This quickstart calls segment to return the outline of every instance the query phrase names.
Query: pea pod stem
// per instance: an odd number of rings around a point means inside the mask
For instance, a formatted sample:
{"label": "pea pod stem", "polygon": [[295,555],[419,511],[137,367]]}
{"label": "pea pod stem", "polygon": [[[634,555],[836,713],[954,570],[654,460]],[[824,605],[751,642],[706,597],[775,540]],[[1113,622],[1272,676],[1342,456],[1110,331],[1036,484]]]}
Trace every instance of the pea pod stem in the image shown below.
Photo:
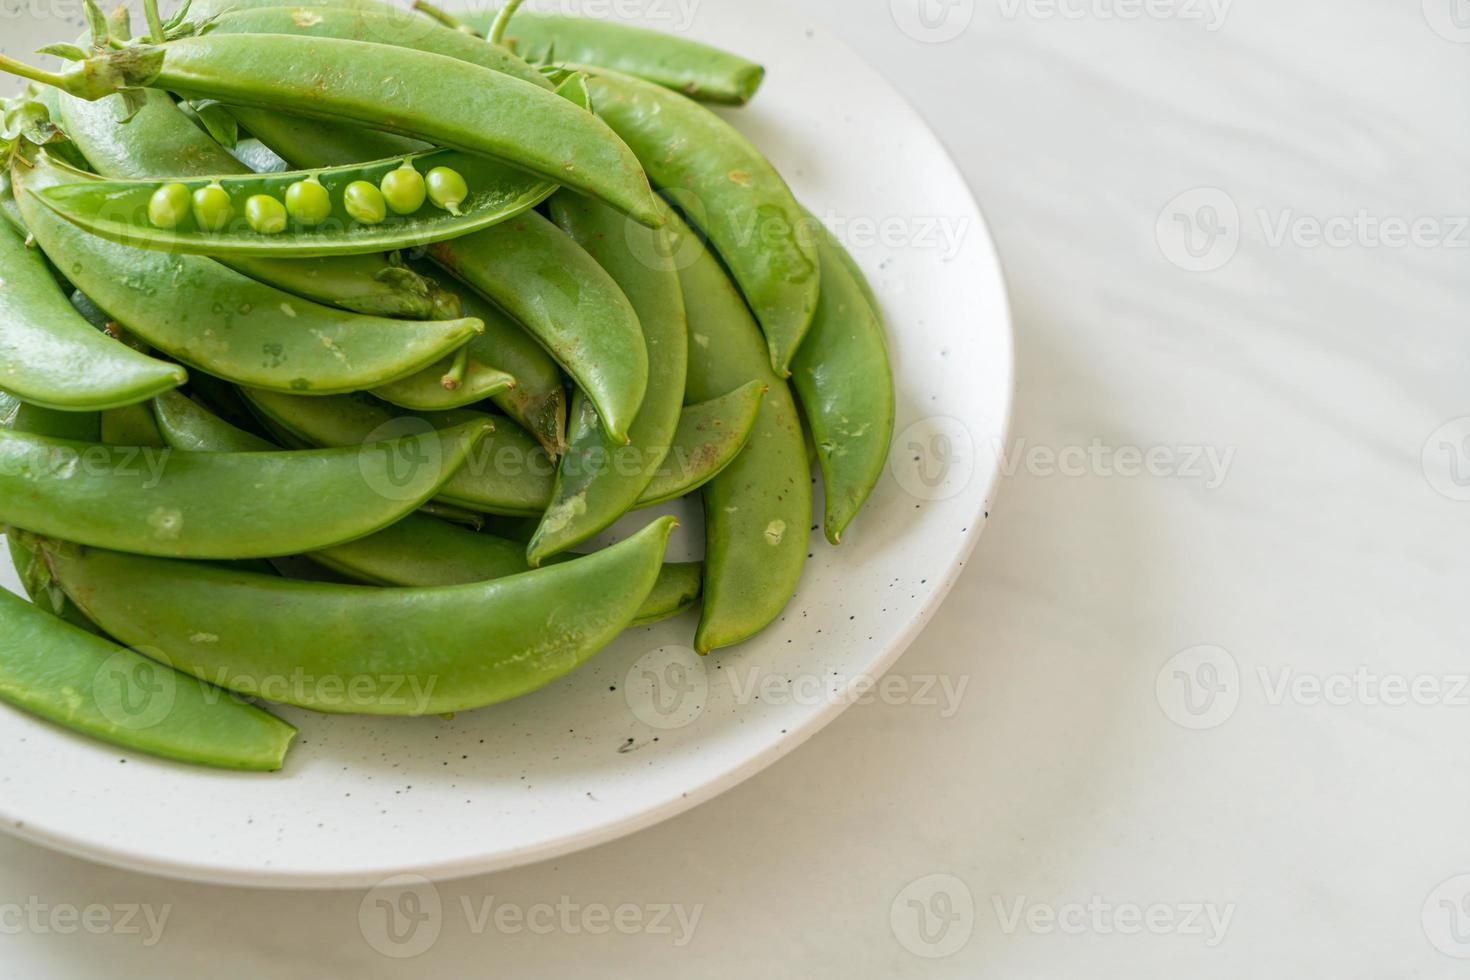
{"label": "pea pod stem", "polygon": [[487,36],[487,39],[491,44],[501,45],[511,20],[517,10],[522,4],[524,0],[506,0],[496,15]]}

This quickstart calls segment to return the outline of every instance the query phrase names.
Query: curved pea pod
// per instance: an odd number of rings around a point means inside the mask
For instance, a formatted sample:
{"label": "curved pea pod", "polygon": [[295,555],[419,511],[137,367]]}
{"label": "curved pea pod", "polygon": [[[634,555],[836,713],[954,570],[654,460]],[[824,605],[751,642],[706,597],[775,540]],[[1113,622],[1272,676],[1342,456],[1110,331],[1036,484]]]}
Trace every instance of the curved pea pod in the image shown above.
{"label": "curved pea pod", "polygon": [[[126,125],[119,122],[123,101],[117,96],[90,103],[58,92],[61,119],[68,134],[100,175],[114,179],[159,178],[171,175],[238,174],[248,170],[190,120],[165,92],[146,91],[142,108]],[[364,255],[292,260],[241,256],[228,260],[230,267],[246,276],[298,296],[367,315],[419,319],[451,319],[459,315],[452,296],[442,291],[434,280],[398,266],[380,256]]]}
{"label": "curved pea pod", "polygon": [[767,387],[765,382],[756,379],[725,395],[684,408],[668,454],[638,500],[636,507],[644,508],[678,499],[699,489],[726,469],[747,446],[760,417],[760,409]]}
{"label": "curved pea pod", "polygon": [[185,395],[175,391],[166,393],[154,399],[152,406],[158,430],[169,447],[186,452],[238,453],[279,451],[279,447],[254,434],[231,425],[200,406]]}
{"label": "curved pea pod", "polygon": [[143,355],[96,329],[78,314],[61,290],[40,253],[26,247],[24,237],[7,223],[0,222],[0,386],[33,404],[68,411],[93,411],[139,402],[184,383],[186,374],[183,368]]}
{"label": "curved pea pod", "polygon": [[714,113],[682,96],[641,80],[601,71],[588,80],[597,112],[627,141],[647,169],[649,177],[711,241],[755,313],[768,344],[771,364],[778,375],[785,376],[809,329],[818,304],[820,285],[819,259],[806,231],[807,217],[783,179],[750,141]]}
{"label": "curved pea pod", "polygon": [[[536,438],[554,457],[565,449],[566,398],[558,366],[535,340],[468,287],[460,297],[465,312],[484,321],[486,332],[470,342],[469,361],[499,369],[517,379],[515,388],[490,395],[497,406]],[[248,115],[237,113],[254,134],[297,167],[341,166],[381,155],[380,137],[387,136],[358,128],[298,120],[284,114],[252,110]],[[440,410],[456,407],[454,398],[432,405],[428,385],[440,384],[446,366],[436,365],[430,378],[417,378],[415,393],[406,395],[403,389],[382,393],[390,400],[418,410]],[[426,264],[409,263],[412,270],[428,278]]]}
{"label": "curved pea pod", "polygon": [[[617,70],[700,100],[743,106],[753,97],[764,79],[765,68],[747,59],[685,37],[603,19],[563,16],[522,9],[513,16],[505,40],[518,53],[531,62],[580,63]],[[464,22],[484,34],[495,17],[494,12],[468,14]]]}
{"label": "curved pea pod", "polygon": [[559,466],[552,500],[526,554],[534,566],[604,531],[635,505],[670,451],[684,400],[688,355],[688,330],[680,284],[664,232],[630,225],[622,215],[599,203],[563,192],[551,200],[555,222],[613,278],[637,313],[647,353],[648,387],[624,446],[609,440],[597,409],[581,391],[574,396],[568,449]]}
{"label": "curved pea pod", "polygon": [[[326,398],[300,397],[254,389],[242,390],[255,411],[274,428],[305,443],[318,446],[341,447],[360,445],[370,433],[382,431],[416,432],[487,420],[491,417],[467,410],[438,413],[412,413],[395,410],[375,399],[361,394]],[[550,498],[555,465],[536,442],[517,428],[506,426],[495,430],[480,443],[472,457],[437,490],[438,501],[486,512],[514,516],[540,515]]]}
{"label": "curved pea pod", "polygon": [[[528,694],[577,669],[632,623],[658,578],[673,520],[664,517],[620,544],[575,561],[488,582],[442,588],[390,589],[289,581],[182,562],[144,558],[91,548],[48,555],[54,575],[69,596],[115,637],[157,647],[176,668],[228,689],[323,712],[415,716],[470,710]],[[207,623],[208,639],[200,639],[200,619]]]}
{"label": "curved pea pod", "polygon": [[149,555],[209,559],[277,557],[325,547],[369,534],[397,521],[431,498],[463,463],[489,427],[484,421],[471,421],[447,430],[335,450],[263,453],[179,453],[56,439],[15,432],[0,432],[0,522],[77,543]]}
{"label": "curved pea pod", "polygon": [[817,242],[822,264],[822,295],[812,329],[794,362],[792,382],[809,424],[825,486],[825,535],[835,546],[884,473],[894,428],[895,393],[882,321],[867,292],[843,258],[841,245],[824,233]]}
{"label": "curved pea pod", "polygon": [[285,111],[312,118],[348,121],[466,152],[486,155],[605,201],[639,221],[656,227],[660,218],[646,177],[630,149],[599,119],[536,84],[457,59],[401,47],[325,37],[209,33],[179,38],[160,45],[137,45],[95,56],[58,76],[9,62],[5,67],[83,98],[97,99],[129,87],[148,87],[228,104]]}
{"label": "curved pea pod", "polygon": [[[417,587],[449,586],[493,580],[530,571],[523,543],[465,530],[428,517],[412,516],[372,536],[309,555],[311,559],[340,574],[359,581],[382,586]],[[701,590],[701,566],[697,563],[664,564],[654,587],[634,618],[633,625],[646,625],[668,619],[694,606]],[[577,555],[552,558],[550,565],[576,560]]]}
{"label": "curved pea pod", "polygon": [[[469,234],[509,219],[541,203],[557,185],[500,163],[456,150],[437,149],[409,156],[333,168],[240,175],[176,176],[143,179],[78,181],[49,187],[37,196],[52,211],[94,235],[137,248],[222,257],[300,258],[379,253],[410,248]],[[421,176],[443,166],[464,176],[471,194],[453,213],[425,201],[412,213],[404,215],[391,212],[379,223],[364,225],[348,214],[343,203],[345,188],[359,180],[378,186],[387,175],[408,166]],[[245,203],[257,194],[281,202],[290,186],[312,179],[323,185],[333,204],[331,214],[315,225],[290,222],[285,233],[260,232],[247,218]],[[175,183],[191,193],[212,186],[221,187],[233,203],[233,217],[224,228],[204,228],[191,218],[174,228],[157,227],[150,219],[150,203],[159,188]]]}
{"label": "curved pea pod", "polygon": [[484,328],[474,319],[410,322],[358,315],[318,305],[247,278],[205,258],[132,249],[92,237],[35,202],[34,195],[45,188],[86,178],[40,154],[32,164],[17,159],[10,168],[25,222],[48,255],[60,261],[71,280],[122,325],[154,347],[214,375],[240,383],[279,390],[325,394],[369,388],[403,378],[443,358]]}
{"label": "curved pea pod", "polygon": [[682,257],[680,272],[692,336],[704,340],[690,345],[688,397],[707,398],[757,380],[767,388],[749,444],[703,491],[706,528],[705,589],[702,615],[694,647],[702,653],[743,642],[761,631],[781,614],[798,586],[807,556],[812,514],[811,472],[800,418],[786,381],[773,373],[759,331],[742,299],[718,261],[681,220],[671,214],[667,226]]}
{"label": "curved pea pod", "polygon": [[5,651],[0,657],[0,700],[80,734],[128,749],[178,761],[231,770],[279,771],[297,729],[260,708],[235,699],[171,668],[54,617],[19,598],[0,590],[0,630],[6,638]]}
{"label": "curved pea pod", "polygon": [[609,439],[620,445],[628,443],[628,432],[643,403],[648,383],[648,354],[638,315],[618,285],[586,251],[549,221],[533,211],[470,236],[429,246],[430,257],[507,312],[548,350],[593,402]]}
{"label": "curved pea pod", "polygon": [[269,34],[324,38],[385,44],[450,57],[517,78],[543,88],[553,87],[539,70],[507,49],[441,25],[418,14],[385,5],[379,10],[363,5],[312,4],[309,9],[285,4],[259,7],[229,3],[220,5],[225,12],[211,20],[210,34]]}

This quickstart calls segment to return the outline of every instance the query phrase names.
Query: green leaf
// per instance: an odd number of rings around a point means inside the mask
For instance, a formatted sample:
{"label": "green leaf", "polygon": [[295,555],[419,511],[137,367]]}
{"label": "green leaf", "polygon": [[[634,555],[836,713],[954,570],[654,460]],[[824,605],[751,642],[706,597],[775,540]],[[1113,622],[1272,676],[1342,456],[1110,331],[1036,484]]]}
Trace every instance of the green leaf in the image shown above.
{"label": "green leaf", "polygon": [[89,52],[75,44],[61,42],[48,45],[38,49],[36,53],[42,55],[54,55],[69,61],[82,61],[89,57]]}

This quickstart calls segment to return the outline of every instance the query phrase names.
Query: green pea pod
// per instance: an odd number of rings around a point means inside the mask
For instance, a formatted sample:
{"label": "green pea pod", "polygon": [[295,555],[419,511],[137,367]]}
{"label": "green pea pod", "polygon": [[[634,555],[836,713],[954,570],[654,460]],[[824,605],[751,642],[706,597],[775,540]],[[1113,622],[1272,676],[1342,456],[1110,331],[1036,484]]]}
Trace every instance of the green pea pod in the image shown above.
{"label": "green pea pod", "polygon": [[[549,501],[555,465],[537,443],[519,429],[507,426],[497,429],[481,442],[473,456],[438,489],[437,500],[485,512],[515,516],[540,515]],[[467,409],[441,413],[405,413],[363,394],[326,398],[292,396],[255,389],[242,390],[255,411],[275,428],[308,444],[327,447],[359,446],[370,433],[400,427],[402,431],[419,431],[426,425],[437,429],[490,418]]]}
{"label": "green pea pod", "polygon": [[313,118],[348,121],[499,160],[603,200],[652,228],[660,221],[648,181],[631,150],[598,118],[532,83],[464,61],[402,47],[333,38],[209,32],[156,45],[135,45],[97,55],[59,75],[0,58],[0,68],[90,100],[127,88],[147,87],[228,104],[285,111]]}
{"label": "green pea pod", "polygon": [[815,315],[820,289],[820,262],[805,230],[807,217],[783,179],[750,141],[714,113],[682,96],[641,80],[603,71],[588,80],[597,112],[627,141],[647,169],[650,178],[711,241],[755,313],[768,343],[772,365],[778,375],[786,376]]}
{"label": "green pea pod", "polygon": [[58,619],[0,589],[0,630],[6,638],[6,654],[0,658],[0,700],[71,730],[114,745],[178,761],[231,770],[279,771],[297,729],[261,709],[237,700],[149,658]]}
{"label": "green pea pod", "polygon": [[[223,257],[299,258],[378,253],[414,247],[469,234],[514,217],[547,199],[557,185],[497,162],[454,150],[439,149],[405,157],[329,169],[239,175],[179,176],[133,180],[90,180],[47,188],[38,198],[56,213],[96,236],[138,248]],[[387,175],[407,166],[422,175],[444,166],[464,176],[471,195],[451,213],[426,202],[408,215],[390,213],[376,225],[359,223],[344,210],[344,188],[359,180],[378,186]],[[290,224],[287,234],[258,231],[247,218],[245,203],[257,194],[281,202],[292,185],[314,179],[325,188],[334,206],[330,214],[315,225]],[[150,219],[150,201],[164,184],[181,186],[191,193],[210,186],[221,187],[233,202],[234,217],[224,228],[204,228],[190,219],[174,228],[158,228]]]}
{"label": "green pea pod", "polygon": [[471,710],[525,695],[577,669],[631,624],[657,580],[674,520],[664,517],[622,543],[575,561],[484,583],[429,589],[388,589],[291,581],[183,562],[144,558],[96,549],[60,550],[47,555],[58,582],[80,607],[118,639],[156,646],[176,668],[228,689],[324,712],[416,716]]}
{"label": "green pea pod", "polygon": [[385,5],[379,10],[362,5],[348,6],[309,4],[309,9],[273,1],[277,6],[241,5],[232,1],[218,6],[225,11],[211,20],[210,34],[265,34],[328,38],[390,45],[450,57],[496,71],[548,89],[552,87],[542,72],[508,50],[466,33],[450,29],[415,13]]}
{"label": "green pea pod", "polygon": [[[364,389],[403,378],[441,359],[484,328],[478,319],[409,322],[362,316],[320,306],[249,279],[205,258],[131,249],[92,237],[34,202],[35,191],[84,178],[40,153],[32,164],[18,158],[10,169],[24,220],[47,254],[61,261],[73,282],[120,323],[148,343],[190,365],[231,381],[280,390],[323,394]],[[159,301],[165,290],[169,302]]]}
{"label": "green pea pod", "polygon": [[[753,97],[765,77],[765,69],[756,63],[689,38],[608,20],[556,15],[522,9],[513,16],[505,41],[531,62],[590,64],[626,73],[700,100],[743,106]],[[464,22],[483,34],[496,16],[492,11],[467,14]]]}
{"label": "green pea pod", "polygon": [[[100,417],[97,413],[61,412],[25,403],[0,391],[0,423],[4,428],[24,433],[90,442],[100,439]],[[20,534],[6,533],[9,555],[20,582],[28,595],[35,604],[78,627],[100,635],[100,630],[65,597],[64,593],[51,582],[34,548],[34,541]]]}
{"label": "green pea pod", "polygon": [[684,408],[668,454],[636,504],[639,509],[682,498],[699,489],[726,469],[744,451],[756,427],[766,389],[766,383],[756,379],[722,396]]}
{"label": "green pea pod", "polygon": [[231,106],[230,111],[243,126],[292,166],[303,169],[313,166],[338,166],[421,153],[433,148],[430,144],[349,124],[293,116],[277,111],[236,106]]}
{"label": "green pea pod", "polygon": [[640,322],[647,352],[648,388],[624,446],[609,440],[597,409],[581,391],[574,398],[568,450],[560,462],[551,504],[527,552],[533,566],[598,534],[635,505],[668,454],[681,416],[688,359],[688,331],[679,279],[663,232],[631,226],[622,215],[599,203],[563,191],[551,200],[555,222],[609,274],[627,297]]}
{"label": "green pea pod", "polygon": [[844,530],[858,513],[885,470],[894,427],[895,393],[882,321],[860,279],[855,278],[837,240],[824,233],[817,242],[822,264],[822,295],[810,334],[793,363],[792,382],[811,430],[825,485],[825,535],[832,544],[839,544]]}
{"label": "green pea pod", "polygon": [[69,541],[156,556],[219,559],[275,557],[323,548],[369,534],[396,521],[426,502],[463,463],[490,426],[475,420],[450,429],[338,450],[234,454],[177,453],[57,439],[9,431],[0,433],[0,522]]}
{"label": "green pea pod", "polygon": [[618,445],[628,444],[628,431],[643,402],[648,382],[648,355],[638,315],[616,282],[574,241],[536,212],[529,212],[509,221],[461,239],[430,245],[429,254],[440,265],[468,283],[523,325],[563,366],[596,407],[608,437]]}
{"label": "green pea pod", "polygon": [[680,219],[670,214],[668,227],[675,240],[692,337],[704,339],[691,344],[688,384],[689,398],[707,398],[757,380],[768,387],[750,443],[734,462],[706,485],[703,492],[706,528],[705,597],[694,648],[701,653],[740,643],[761,631],[778,617],[796,591],[807,556],[812,514],[811,474],[801,422],[787,383],[772,372],[758,329],[740,295],[717,260]]}
{"label": "green pea pod", "polygon": [[152,406],[159,431],[169,447],[186,452],[237,453],[278,451],[279,447],[254,434],[235,427],[209,412],[184,395],[176,391],[166,393],[154,399]]}
{"label": "green pea pod", "polygon": [[6,223],[0,223],[0,386],[35,404],[60,410],[93,411],[143,401],[183,383],[187,376],[182,368],[141,354],[96,329],[76,312],[56,282],[40,252],[26,247],[24,237]]}
{"label": "green pea pod", "polygon": [[[308,557],[335,572],[369,584],[404,587],[435,587],[489,581],[529,571],[523,543],[461,529],[431,518],[413,516],[370,537],[314,553]],[[646,625],[672,618],[696,604],[701,588],[701,566],[697,563],[665,564],[651,593],[639,610],[632,625]],[[548,565],[575,561],[577,556],[562,555],[548,561]]]}
{"label": "green pea pod", "polygon": [[[469,354],[471,361],[493,366],[516,378],[516,388],[490,395],[497,406],[529,432],[554,456],[565,450],[566,397],[558,367],[546,351],[519,326],[506,318],[475,292],[467,289],[461,297],[466,313],[484,320],[486,332],[471,342]],[[252,110],[239,116],[252,132],[297,167],[337,166],[374,158],[380,155],[379,135],[359,128],[320,122],[305,123],[282,114]],[[424,400],[426,387],[420,378],[417,398],[404,398],[401,390],[383,394],[390,400],[411,408],[431,409]],[[426,277],[431,267],[413,262],[410,268]],[[438,384],[444,369],[436,364],[437,374],[432,375],[428,384]],[[445,404],[433,407],[432,411],[456,406]]]}
{"label": "green pea pod", "polygon": [[100,442],[111,446],[163,449],[169,446],[159,429],[152,412],[146,404],[138,404],[102,412],[100,418]]}
{"label": "green pea pod", "polygon": [[[66,131],[99,174],[114,179],[155,178],[178,174],[193,175],[244,173],[248,170],[203,132],[163,92],[146,91],[142,109],[125,125],[117,121],[123,111],[121,96],[89,103],[58,92],[61,119]],[[459,315],[452,298],[431,279],[394,265],[380,256],[348,256],[294,260],[241,256],[228,261],[231,268],[253,279],[315,301],[369,315],[425,319],[452,318]]]}

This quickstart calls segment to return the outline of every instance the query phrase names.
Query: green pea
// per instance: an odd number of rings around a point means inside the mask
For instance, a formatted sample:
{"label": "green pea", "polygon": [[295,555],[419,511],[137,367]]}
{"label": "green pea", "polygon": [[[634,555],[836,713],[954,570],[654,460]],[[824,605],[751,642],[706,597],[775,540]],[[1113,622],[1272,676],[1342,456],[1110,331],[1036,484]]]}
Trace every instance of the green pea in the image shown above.
{"label": "green pea", "polygon": [[346,188],[344,194],[344,206],[349,215],[361,224],[378,224],[385,220],[387,212],[387,206],[381,191],[371,183],[361,180],[350,183]]}
{"label": "green pea", "polygon": [[418,211],[423,205],[427,194],[425,180],[409,161],[405,161],[400,167],[386,174],[379,185],[388,206],[394,213],[401,215],[409,215]]}
{"label": "green pea", "polygon": [[148,208],[149,221],[156,227],[163,229],[172,229],[178,227],[189,214],[190,204],[190,190],[182,183],[170,183],[159,187],[150,198]]}
{"label": "green pea", "polygon": [[437,206],[455,215],[459,215],[459,205],[468,197],[469,191],[464,178],[455,170],[445,167],[435,167],[427,175],[427,194],[430,201]]}
{"label": "green pea", "polygon": [[306,226],[315,226],[323,222],[330,216],[332,208],[329,192],[316,178],[311,178],[291,184],[285,195],[285,210],[294,221]]}
{"label": "green pea", "polygon": [[287,225],[287,211],[282,203],[269,195],[259,194],[250,197],[246,202],[245,211],[247,220],[252,229],[262,234],[273,235],[283,232]]}
{"label": "green pea", "polygon": [[234,214],[232,201],[227,191],[216,182],[206,187],[195,190],[192,195],[192,210],[195,221],[202,228],[208,231],[222,231],[228,225]]}

